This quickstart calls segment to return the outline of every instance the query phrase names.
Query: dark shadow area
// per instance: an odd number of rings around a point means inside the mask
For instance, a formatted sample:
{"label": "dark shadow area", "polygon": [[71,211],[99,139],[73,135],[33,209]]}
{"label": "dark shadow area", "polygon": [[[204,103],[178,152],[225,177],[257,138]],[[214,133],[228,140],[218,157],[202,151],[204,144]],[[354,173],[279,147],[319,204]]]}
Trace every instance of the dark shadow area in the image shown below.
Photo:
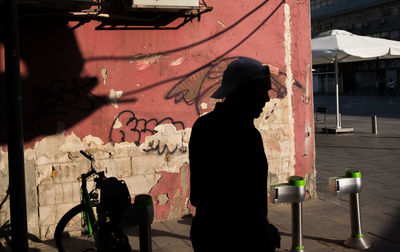
{"label": "dark shadow area", "polygon": [[[190,237],[188,236],[183,235],[166,231],[156,229],[152,228],[151,231],[151,236],[154,237],[169,237],[179,239],[190,240]],[[140,227],[137,226],[133,227],[125,228],[124,231],[127,236],[137,237],[138,239],[139,235],[139,228]]]}
{"label": "dark shadow area", "polygon": [[[0,251],[11,251],[11,224],[9,220],[6,220],[0,227],[0,238],[4,238],[6,247],[5,246],[4,248],[2,244],[0,244]],[[36,243],[43,243],[43,241],[41,240],[36,236],[28,232],[27,236],[28,240],[29,240]],[[3,200],[1,201],[0,205],[0,209],[2,209],[4,204],[7,200],[9,196],[9,190],[7,190],[7,193]],[[41,251],[36,249],[30,248],[29,251]]]}
{"label": "dark shadow area", "polygon": [[93,21],[97,21],[101,23],[95,29],[97,30],[176,30],[195,19],[200,20],[201,16],[206,13],[212,11],[213,7],[208,7],[204,0],[199,6],[175,6],[137,5],[132,1],[120,0],[114,1],[64,1],[60,2],[44,1],[18,1],[19,15],[20,19],[36,17],[58,18],[61,17],[80,22],[74,27],[76,28],[84,24]]}
{"label": "dark shadow area", "polygon": [[[366,232],[372,240],[373,244],[371,248],[366,251],[380,252],[381,251],[400,251],[400,241],[399,236],[400,230],[400,226],[398,223],[400,220],[400,208],[392,206],[394,211],[390,216],[392,221],[387,229],[380,232],[377,230],[372,230],[370,227]],[[383,212],[380,216],[376,216],[377,220],[381,220],[382,216],[386,215],[389,216],[388,213]]]}
{"label": "dark shadow area", "polygon": [[192,214],[188,214],[182,217],[182,218],[178,220],[178,223],[186,225],[190,225],[189,226],[192,224],[193,216]]}
{"label": "dark shadow area", "polygon": [[[344,247],[346,247],[343,244],[344,240],[329,239],[327,238],[317,237],[305,235],[303,235],[303,239],[305,239],[314,240],[322,243],[326,243],[330,244],[337,245]],[[281,236],[285,236],[290,237],[293,235],[291,233],[279,232]]]}
{"label": "dark shadow area", "polygon": [[[67,244],[66,248],[65,246],[66,251],[88,251],[86,252],[93,251],[97,251],[95,242],[91,240],[85,240],[79,237],[69,237],[64,239],[66,239],[67,240],[63,240],[63,244]],[[48,246],[53,247],[57,252],[55,240],[49,240],[45,241],[41,241],[36,243],[43,243],[47,245],[45,246]]]}
{"label": "dark shadow area", "polygon": [[[88,116],[102,106],[108,104],[108,96],[94,95],[91,91],[98,83],[97,78],[88,76],[82,77],[81,73],[84,63],[76,40],[72,30],[68,27],[66,22],[62,20],[36,19],[23,20],[19,23],[21,70],[21,85],[23,106],[24,140],[29,141],[36,137],[55,134],[61,120],[65,128],[69,128]],[[0,124],[0,144],[5,143],[7,139],[5,125]],[[5,79],[3,74],[1,80],[2,91],[1,100],[5,100]],[[5,110],[1,110],[0,118],[6,118]]]}
{"label": "dark shadow area", "polygon": [[[5,246],[4,248],[2,244],[0,244],[0,251],[11,251],[11,225],[9,221],[7,221],[2,225],[0,227],[0,238],[4,238],[6,247]],[[29,240],[36,243],[43,243],[50,244],[50,240],[48,243],[48,241],[44,242],[41,240],[36,236],[30,233],[27,234],[28,240]],[[32,248],[29,248],[29,251],[40,251],[40,250]],[[54,246],[55,248],[55,243]]]}
{"label": "dark shadow area", "polygon": [[[24,141],[29,141],[37,137],[55,134],[59,130],[68,129],[90,115],[101,107],[109,104],[108,94],[101,95],[95,94],[91,91],[99,84],[97,77],[86,76],[82,74],[84,62],[73,31],[67,24],[67,20],[59,19],[34,18],[24,19],[19,22],[21,70],[21,83],[23,107],[23,117]],[[0,86],[2,105],[6,107],[5,86],[5,76],[3,72],[0,77]],[[7,143],[7,138],[5,124],[0,124],[0,144]],[[6,121],[6,110],[1,110],[0,115],[1,120]],[[134,98],[118,102],[135,102]],[[0,32],[0,43],[6,34]]]}

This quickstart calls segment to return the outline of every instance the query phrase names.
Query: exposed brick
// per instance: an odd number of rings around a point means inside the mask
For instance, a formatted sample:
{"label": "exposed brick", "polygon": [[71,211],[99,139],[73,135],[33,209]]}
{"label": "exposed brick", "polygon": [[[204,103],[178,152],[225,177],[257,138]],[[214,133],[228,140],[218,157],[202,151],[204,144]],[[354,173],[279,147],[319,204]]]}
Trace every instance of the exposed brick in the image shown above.
{"label": "exposed brick", "polygon": [[46,185],[51,184],[53,183],[52,174],[52,169],[54,167],[50,164],[46,164],[48,165],[39,165],[37,169],[38,173],[37,177],[36,182],[38,185]]}
{"label": "exposed brick", "polygon": [[132,157],[132,171],[134,175],[154,174],[155,170],[158,166],[158,157],[155,155],[146,155],[142,156]]}
{"label": "exposed brick", "polygon": [[63,184],[55,184],[54,186],[55,194],[55,198],[54,196],[55,201],[54,204],[59,204],[64,202],[64,197],[63,186],[64,188]]}
{"label": "exposed brick", "polygon": [[39,209],[39,223],[40,227],[42,227],[54,224],[56,223],[56,206],[40,206]]}
{"label": "exposed brick", "polygon": [[73,184],[72,182],[73,196],[72,202],[79,202],[81,200],[80,183],[81,182],[74,182]]}
{"label": "exposed brick", "polygon": [[62,184],[63,198],[63,203],[69,203],[74,202],[74,196],[73,187],[73,183],[64,183],[66,184]]}
{"label": "exposed brick", "polygon": [[131,175],[131,160],[128,156],[127,158],[110,159],[106,159],[97,161],[97,164],[99,168],[99,170],[102,170],[106,172],[106,176],[111,177],[113,177],[112,176],[121,178],[122,177],[127,177]]}
{"label": "exposed brick", "polygon": [[56,190],[54,186],[52,185],[39,185],[38,188],[38,192],[39,206],[43,206],[54,205],[55,203],[55,196]]}
{"label": "exposed brick", "polygon": [[61,178],[61,182],[64,183],[69,183],[76,182],[79,177],[80,177],[82,173],[86,173],[89,170],[90,166],[90,162],[88,161],[86,162],[81,162],[62,164],[60,166]]}
{"label": "exposed brick", "polygon": [[149,175],[142,175],[132,176],[124,179],[132,196],[135,195],[145,193],[149,193],[152,188],[158,181],[161,177],[161,175],[159,174],[151,174]]}

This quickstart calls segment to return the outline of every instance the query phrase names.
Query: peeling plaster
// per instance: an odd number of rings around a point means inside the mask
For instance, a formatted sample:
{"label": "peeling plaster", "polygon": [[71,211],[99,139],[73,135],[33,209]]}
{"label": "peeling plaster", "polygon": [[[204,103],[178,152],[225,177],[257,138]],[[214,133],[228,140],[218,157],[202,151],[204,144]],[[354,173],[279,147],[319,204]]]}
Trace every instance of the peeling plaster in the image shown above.
{"label": "peeling plaster", "polygon": [[109,98],[112,105],[116,108],[118,108],[118,106],[117,99],[118,99],[122,96],[123,92],[124,91],[116,91],[113,89],[110,90]]}
{"label": "peeling plaster", "polygon": [[182,64],[185,60],[187,58],[183,57],[179,57],[179,58],[173,61],[168,65],[171,66],[178,66]]}
{"label": "peeling plaster", "polygon": [[103,84],[106,85],[107,83],[107,69],[103,67],[102,67],[101,71],[103,79]]}
{"label": "peeling plaster", "polygon": [[119,118],[116,118],[115,122],[113,126],[114,129],[117,129],[122,127],[122,123],[120,122]]}
{"label": "peeling plaster", "polygon": [[102,140],[101,139],[97,137],[93,137],[92,135],[89,135],[84,138],[83,139],[84,144],[88,147],[91,148],[93,146],[100,146],[104,144]]}
{"label": "peeling plaster", "polygon": [[294,173],[295,171],[295,142],[294,123],[292,98],[293,92],[293,86],[294,80],[292,70],[292,56],[291,45],[292,41],[291,34],[291,25],[290,20],[291,16],[291,12],[289,4],[285,3],[284,6],[284,18],[285,16],[284,25],[284,37],[285,53],[286,75],[287,73],[286,79],[287,95],[287,99],[289,118],[289,126],[288,124],[289,131],[290,155],[289,154],[290,160],[290,164],[291,172]]}
{"label": "peeling plaster", "polygon": [[217,20],[217,23],[222,27],[226,27],[226,25],[222,22],[219,20]]}
{"label": "peeling plaster", "polygon": [[315,171],[311,174],[312,173],[307,173],[305,176],[306,185],[305,187],[306,191],[309,195],[310,198],[316,198],[317,196],[317,191],[316,174],[316,169],[313,170]]}
{"label": "peeling plaster", "polygon": [[157,197],[157,201],[159,205],[164,205],[168,203],[169,199],[168,194],[166,193],[162,193],[164,194],[159,194]]}
{"label": "peeling plaster", "polygon": [[166,171],[172,173],[178,173],[181,166],[185,163],[189,162],[187,153],[188,149],[189,140],[191,132],[191,128],[186,128],[182,130],[176,130],[176,127],[172,124],[162,124],[155,127],[157,133],[153,135],[146,137],[145,141],[138,147],[145,152],[150,153],[154,152],[158,154],[158,159],[157,163],[162,165],[157,165],[156,171]]}
{"label": "peeling plaster", "polygon": [[130,61],[130,63],[133,63],[133,61],[136,61],[136,69],[140,71],[142,71],[150,67],[151,64],[158,62],[160,58],[164,56],[163,54],[158,54],[146,56],[144,56],[141,54],[137,54],[133,55]]}

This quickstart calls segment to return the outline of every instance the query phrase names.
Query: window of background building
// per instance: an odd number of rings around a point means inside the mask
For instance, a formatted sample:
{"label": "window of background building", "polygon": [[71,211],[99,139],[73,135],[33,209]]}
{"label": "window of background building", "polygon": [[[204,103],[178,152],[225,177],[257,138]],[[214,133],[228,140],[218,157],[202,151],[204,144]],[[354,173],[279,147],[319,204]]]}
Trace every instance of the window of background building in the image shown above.
{"label": "window of background building", "polygon": [[311,0],[310,2],[310,6],[311,10],[318,9],[324,7],[329,6],[334,4],[336,0]]}
{"label": "window of background building", "polygon": [[382,7],[381,5],[380,12],[380,16],[383,17],[387,17],[391,15],[391,10],[390,5],[383,5]]}
{"label": "window of background building", "polygon": [[391,31],[390,33],[390,37],[391,39],[395,39],[400,38],[400,31],[398,30],[394,30],[396,31]]}

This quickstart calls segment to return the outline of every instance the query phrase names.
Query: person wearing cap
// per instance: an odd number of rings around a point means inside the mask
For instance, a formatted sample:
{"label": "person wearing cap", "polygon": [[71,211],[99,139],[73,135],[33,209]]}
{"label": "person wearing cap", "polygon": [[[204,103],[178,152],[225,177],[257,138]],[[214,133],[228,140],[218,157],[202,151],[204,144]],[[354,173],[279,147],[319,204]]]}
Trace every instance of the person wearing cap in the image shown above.
{"label": "person wearing cap", "polygon": [[268,164],[263,145],[261,135],[254,125],[254,119],[259,117],[266,103],[270,100],[268,92],[271,88],[269,68],[256,60],[245,57],[241,57],[230,63],[224,72],[221,85],[211,97],[225,100],[217,104],[213,111],[199,118],[193,125],[189,146],[190,178],[190,202],[196,209],[196,213],[193,219],[190,234],[193,247],[195,252],[213,251],[275,251],[275,247],[280,247],[280,239],[277,229],[267,221],[267,207],[268,197],[267,192]]}

